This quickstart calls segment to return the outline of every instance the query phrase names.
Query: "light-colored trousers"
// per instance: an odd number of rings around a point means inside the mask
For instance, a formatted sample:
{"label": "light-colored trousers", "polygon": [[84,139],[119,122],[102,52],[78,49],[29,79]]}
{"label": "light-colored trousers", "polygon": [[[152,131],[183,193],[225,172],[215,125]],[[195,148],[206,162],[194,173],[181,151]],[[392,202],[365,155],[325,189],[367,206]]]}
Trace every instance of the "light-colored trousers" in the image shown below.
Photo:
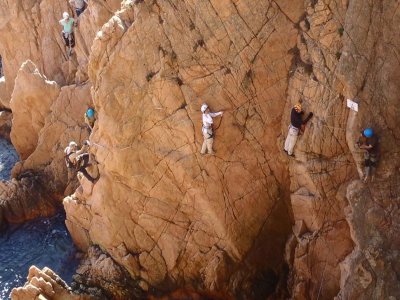
{"label": "light-colored trousers", "polygon": [[285,141],[284,150],[288,152],[289,156],[293,154],[293,150],[297,140],[299,131],[298,129],[292,126],[289,126],[288,134],[286,139]]}
{"label": "light-colored trousers", "polygon": [[205,154],[207,149],[209,154],[213,154],[213,140],[212,136],[211,138],[209,137],[213,135],[212,134],[212,129],[207,129],[203,128],[203,137],[204,139],[201,150],[201,154]]}

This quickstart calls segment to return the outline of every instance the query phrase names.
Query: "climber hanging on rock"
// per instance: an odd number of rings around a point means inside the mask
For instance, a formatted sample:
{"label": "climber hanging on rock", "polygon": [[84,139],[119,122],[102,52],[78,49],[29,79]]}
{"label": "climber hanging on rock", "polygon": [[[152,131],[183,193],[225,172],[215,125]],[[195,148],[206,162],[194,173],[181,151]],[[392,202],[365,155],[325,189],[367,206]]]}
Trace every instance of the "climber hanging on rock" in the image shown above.
{"label": "climber hanging on rock", "polygon": [[[76,142],[72,141],[70,142],[68,147],[64,151],[66,164],[69,172],[68,175],[70,181],[70,174],[75,174],[75,172],[80,172],[86,178],[94,184],[98,178],[98,172],[97,165],[94,159],[90,157],[89,150],[90,146],[90,142],[86,140],[83,143],[83,145],[79,151],[78,146]],[[96,173],[97,176],[93,176],[86,170],[90,168],[91,173]]]}
{"label": "climber hanging on rock", "polygon": [[71,155],[77,152],[78,146],[76,142],[72,141],[71,141],[67,147],[65,148],[64,153],[65,154],[64,157],[66,165],[68,169],[72,169],[74,168],[74,164],[72,158],[70,158]]}
{"label": "climber hanging on rock", "polygon": [[289,125],[287,137],[285,141],[284,150],[289,156],[294,157],[293,150],[297,140],[298,136],[299,135],[303,133],[305,129],[305,126],[310,119],[312,118],[313,114],[312,112],[309,113],[307,117],[303,120],[302,118],[304,114],[301,103],[296,103],[298,104],[295,104],[291,111],[291,124]]}
{"label": "climber hanging on rock", "polygon": [[202,127],[202,131],[204,140],[202,146],[200,154],[205,154],[208,150],[208,153],[213,155],[215,153],[213,150],[213,142],[214,138],[213,125],[213,118],[218,116],[222,116],[223,112],[222,111],[214,113],[211,112],[207,104],[203,103],[201,107],[202,117],[203,126]]}
{"label": "climber hanging on rock", "polygon": [[89,132],[90,134],[93,129],[96,119],[97,119],[95,109],[91,107],[89,107],[85,113],[84,116],[84,120],[86,125],[88,126]]}
{"label": "climber hanging on rock", "polygon": [[376,167],[379,158],[378,139],[372,128],[366,128],[361,132],[360,137],[357,143],[360,149],[365,150],[364,155],[364,160],[365,172],[363,180],[366,183],[371,175],[371,181],[373,181]]}
{"label": "climber hanging on rock", "polygon": [[[86,152],[76,157],[76,170],[81,173],[84,177],[94,184],[97,180],[98,180],[99,176],[97,165],[93,156]],[[84,146],[89,150],[90,146],[90,142],[88,140],[84,141]]]}
{"label": "climber hanging on rock", "polygon": [[85,10],[88,4],[88,1],[86,0],[70,0],[69,3],[74,7],[77,17],[79,17],[81,13]]}
{"label": "climber hanging on rock", "polygon": [[68,12],[64,12],[63,14],[63,18],[59,22],[63,27],[62,36],[64,40],[65,44],[67,48],[67,53],[70,57],[72,53],[72,49],[75,45],[75,39],[73,29],[74,25],[76,25],[75,20],[69,16]]}

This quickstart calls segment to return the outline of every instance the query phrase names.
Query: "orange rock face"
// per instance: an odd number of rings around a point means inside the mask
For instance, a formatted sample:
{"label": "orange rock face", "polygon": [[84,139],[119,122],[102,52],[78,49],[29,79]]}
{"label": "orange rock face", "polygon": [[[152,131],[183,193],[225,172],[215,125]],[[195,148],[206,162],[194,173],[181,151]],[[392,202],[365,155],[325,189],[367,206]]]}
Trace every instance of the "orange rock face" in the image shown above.
{"label": "orange rock face", "polygon": [[[213,1],[209,3],[150,3],[145,2],[133,5],[123,4],[122,10],[103,26],[93,43],[89,60],[89,77],[93,85],[93,99],[100,118],[91,137],[93,151],[99,163],[101,177],[92,190],[84,184],[82,191],[64,201],[67,214],[67,224],[78,244],[85,248],[91,243],[98,244],[143,285],[156,286],[191,284],[199,280],[206,290],[230,290],[234,293],[241,293],[244,282],[251,282],[265,268],[275,275],[280,271],[285,240],[291,226],[285,197],[279,189],[288,183],[285,160],[280,154],[280,145],[275,141],[281,130],[281,118],[287,85],[286,77],[293,57],[287,52],[296,45],[297,30],[279,6],[273,3],[256,4]],[[200,104],[206,102],[215,110],[225,110],[224,116],[216,121],[215,156],[202,156],[199,152],[202,141]],[[300,4],[299,11],[291,11],[294,19],[299,19],[302,12]]]}
{"label": "orange rock face", "polygon": [[[0,81],[0,101],[13,111],[12,139],[23,160],[14,169],[15,176],[31,168],[50,176],[53,194],[72,194],[64,199],[68,227],[77,245],[90,254],[96,244],[101,254],[89,256],[80,270],[100,286],[108,276],[117,282],[122,277],[144,290],[155,288],[164,291],[182,287],[216,291],[250,299],[276,298],[311,299],[360,299],[364,298],[395,299],[400,295],[396,281],[399,271],[398,236],[399,136],[398,131],[398,52],[400,40],[397,31],[400,20],[396,1],[377,2],[330,0],[233,1],[229,0],[185,1],[92,1],[80,18],[76,33],[77,45],[73,56],[66,60],[61,38],[46,39],[54,34],[44,25],[43,16],[49,15],[48,24],[58,27],[57,20],[66,6],[50,7],[49,2],[28,1],[23,8],[33,18],[17,21],[16,6],[0,3],[0,51],[4,60],[5,80]],[[90,136],[91,151],[99,164],[100,178],[94,185],[82,178],[76,193],[65,192],[67,177],[62,150],[70,140],[83,141],[88,135],[81,118],[87,106],[93,103],[99,117]],[[372,126],[380,138],[381,156],[374,183],[362,184],[358,179],[363,173],[363,152],[354,144],[361,129]],[[300,100],[306,112],[315,112],[295,147],[295,158],[288,158],[282,150],[287,131],[290,108]],[[214,156],[199,154],[203,142],[200,106],[205,102],[215,111],[224,111],[223,117],[215,118]],[[359,112],[350,111],[345,105],[348,98],[359,102]],[[11,42],[16,27],[26,28],[25,37]],[[123,296],[123,285],[114,284],[107,292]]]}

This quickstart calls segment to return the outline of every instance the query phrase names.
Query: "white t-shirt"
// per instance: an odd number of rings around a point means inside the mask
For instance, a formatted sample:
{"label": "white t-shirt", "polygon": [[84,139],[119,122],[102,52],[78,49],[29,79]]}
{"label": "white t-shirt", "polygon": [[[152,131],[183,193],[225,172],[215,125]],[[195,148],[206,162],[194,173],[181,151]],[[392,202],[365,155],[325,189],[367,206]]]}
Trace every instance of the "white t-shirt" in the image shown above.
{"label": "white t-shirt", "polygon": [[222,112],[217,112],[215,113],[203,113],[202,117],[203,125],[206,128],[210,128],[213,123],[213,118],[217,116],[222,115]]}
{"label": "white t-shirt", "polygon": [[68,20],[63,19],[58,22],[63,26],[63,32],[66,33],[72,33],[73,30],[74,20],[73,18],[69,18]]}

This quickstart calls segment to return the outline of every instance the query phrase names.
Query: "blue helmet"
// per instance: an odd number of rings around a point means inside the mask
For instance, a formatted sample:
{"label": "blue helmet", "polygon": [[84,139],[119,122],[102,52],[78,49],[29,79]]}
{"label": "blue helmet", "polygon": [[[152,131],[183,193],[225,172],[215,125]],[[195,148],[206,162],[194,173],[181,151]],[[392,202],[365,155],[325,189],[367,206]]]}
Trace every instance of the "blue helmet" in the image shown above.
{"label": "blue helmet", "polygon": [[94,110],[91,108],[89,108],[86,113],[88,117],[92,118],[94,115]]}
{"label": "blue helmet", "polygon": [[373,129],[371,128],[367,128],[365,129],[364,129],[363,133],[365,137],[369,138],[373,136],[374,134]]}

